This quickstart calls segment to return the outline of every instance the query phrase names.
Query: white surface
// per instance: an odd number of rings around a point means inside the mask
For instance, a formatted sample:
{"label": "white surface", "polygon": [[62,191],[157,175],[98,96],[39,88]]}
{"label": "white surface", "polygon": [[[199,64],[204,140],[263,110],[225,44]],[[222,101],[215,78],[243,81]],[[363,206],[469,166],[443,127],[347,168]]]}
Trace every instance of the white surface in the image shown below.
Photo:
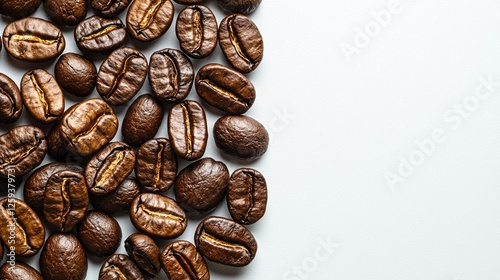
{"label": "white surface", "polygon": [[[268,152],[259,161],[246,165],[259,169],[268,180],[269,200],[267,212],[263,219],[249,227],[259,243],[257,257],[246,268],[231,268],[210,264],[212,279],[246,279],[437,280],[497,280],[500,270],[500,86],[495,84],[490,95],[482,100],[474,99],[475,89],[481,85],[480,78],[500,81],[500,2],[493,0],[463,1],[360,0],[276,1],[264,0],[258,10],[250,16],[258,24],[265,41],[265,57],[258,69],[248,75],[257,89],[257,100],[248,114],[261,121],[273,136]],[[397,11],[385,25],[348,60],[341,50],[342,43],[353,45],[357,29],[376,28],[373,14],[389,9]],[[4,50],[0,54],[0,70],[19,82],[23,73],[34,65],[12,61]],[[439,132],[438,141],[413,169],[398,171],[402,159],[422,155],[417,144]],[[162,39],[148,46],[132,43],[148,57],[155,51],[165,47],[179,48],[172,26]],[[123,240],[134,230],[125,214],[118,218],[123,226]],[[88,279],[95,279],[102,260],[91,258]],[[224,62],[218,48],[210,60],[195,61],[196,69],[208,61]],[[211,137],[206,156],[222,159]],[[191,220],[188,230],[180,237],[191,241],[198,220]],[[403,179],[391,188],[385,177],[389,171]],[[451,110],[465,101],[470,112],[461,116]],[[68,44],[67,51],[76,50],[70,28],[65,33]],[[211,128],[219,114],[210,109],[208,122]],[[222,203],[213,214],[227,216],[226,206]],[[220,22],[222,14],[214,3],[208,3]],[[166,117],[158,135],[166,136]],[[52,73],[54,62],[43,65]],[[228,164],[231,171],[239,167],[240,163]],[[194,89],[188,98],[199,100]],[[323,244],[328,241],[335,244],[325,249]],[[139,93],[147,93],[150,89],[146,85]],[[119,108],[120,116],[126,112],[125,108]],[[35,15],[44,16],[42,8]],[[7,22],[1,19],[2,30]],[[479,93],[488,93],[483,86]]]}

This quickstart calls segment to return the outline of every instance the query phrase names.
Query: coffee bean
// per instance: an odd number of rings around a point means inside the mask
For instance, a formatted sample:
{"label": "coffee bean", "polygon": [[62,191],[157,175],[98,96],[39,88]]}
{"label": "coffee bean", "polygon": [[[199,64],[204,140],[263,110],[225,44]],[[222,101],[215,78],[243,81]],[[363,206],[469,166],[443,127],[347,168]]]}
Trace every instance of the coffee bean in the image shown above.
{"label": "coffee bean", "polygon": [[75,25],[79,22],[86,18],[87,10],[87,0],[44,0],[43,5],[45,11],[51,20],[56,24],[60,26],[70,26]]}
{"label": "coffee bean", "polygon": [[[0,237],[4,244],[11,244],[10,246],[14,247],[15,254],[21,257],[29,257],[35,255],[41,249],[45,239],[45,229],[40,219],[32,209],[24,202],[16,198],[5,198],[0,201],[0,224],[4,226],[0,226]],[[12,235],[12,229],[14,229],[14,235]],[[12,246],[14,240],[16,246]]]}
{"label": "coffee bean", "polygon": [[94,195],[105,195],[110,193],[114,190],[130,175],[134,168],[136,158],[135,157],[135,153],[132,147],[122,142],[112,142],[107,145],[90,159],[85,169],[85,176],[89,192]]}
{"label": "coffee bean", "polygon": [[213,211],[224,197],[226,193],[226,189],[229,178],[229,171],[224,163],[215,161],[211,158],[203,158],[189,165],[180,172],[175,181],[175,197],[179,204],[186,210],[204,213],[205,212]]}
{"label": "coffee bean", "polygon": [[254,160],[260,157],[266,152],[269,142],[269,134],[263,125],[251,117],[240,115],[227,115],[217,120],[214,126],[213,132],[216,145],[225,153],[240,159],[249,160]]}
{"label": "coffee bean", "polygon": [[252,224],[259,220],[265,213],[267,202],[267,185],[264,176],[257,170],[250,168],[241,168],[234,171],[229,180],[227,191],[227,205],[232,218],[236,221],[243,224]]}
{"label": "coffee bean", "polygon": [[90,0],[91,7],[99,14],[104,17],[112,18],[117,16],[121,13],[127,8],[131,1],[132,0]]}
{"label": "coffee bean", "polygon": [[236,70],[245,73],[255,70],[262,60],[264,49],[263,40],[259,30],[253,21],[249,18],[240,14],[233,14],[235,15],[230,15],[223,19],[219,28],[219,38],[220,46],[226,58]]}
{"label": "coffee bean", "polygon": [[55,77],[58,84],[66,91],[76,96],[82,97],[90,95],[93,91],[96,83],[97,75],[97,70],[93,62],[78,54],[72,53],[66,53],[59,58],[55,66]]}
{"label": "coffee bean", "polygon": [[217,45],[218,29],[216,18],[210,9],[203,5],[193,5],[185,8],[179,13],[176,24],[176,35],[180,43],[181,48],[188,56],[195,58],[202,58],[206,57],[212,53]]}
{"label": "coffee bean", "polygon": [[255,88],[248,78],[247,78],[242,74],[225,66],[216,63],[203,66],[197,73],[195,85],[198,95],[209,104],[219,109],[231,114],[242,114],[249,110],[255,100],[256,96]]}
{"label": "coffee bean", "polygon": [[37,18],[29,17],[30,18],[25,18],[9,23],[5,28],[3,34],[3,41],[6,51],[14,58],[21,60],[36,62],[44,61],[52,59],[60,55],[65,48],[66,43],[62,32],[58,27],[48,21]]}
{"label": "coffee bean", "polygon": [[4,74],[0,72],[0,122],[5,124],[14,122],[18,120],[21,115],[22,111],[22,100],[20,90],[16,84],[11,78]]}
{"label": "coffee bean", "polygon": [[141,280],[145,280],[145,278],[138,267],[136,265],[127,255],[119,254],[114,254],[107,259],[102,266],[99,272],[99,280],[123,280],[128,279]]}
{"label": "coffee bean", "polygon": [[22,279],[33,280],[43,280],[42,275],[35,269],[29,265],[17,259],[16,261],[4,263],[0,268],[0,279],[7,280],[18,280]]}
{"label": "coffee bean", "polygon": [[99,257],[110,256],[117,250],[121,242],[122,234],[120,226],[114,218],[100,211],[88,211],[82,221],[78,224],[77,231],[78,237],[85,249],[91,253]]}
{"label": "coffee bean", "polygon": [[19,19],[27,17],[35,12],[40,5],[42,4],[42,0],[9,0],[7,1],[0,1],[0,13],[1,15],[15,19]]}
{"label": "coffee bean", "polygon": [[177,171],[177,159],[174,153],[169,140],[165,138],[155,138],[157,139],[152,139],[143,144],[138,150],[135,171],[138,181],[147,192],[164,192],[171,188],[175,179]]}
{"label": "coffee bean", "polygon": [[171,239],[177,237],[183,233],[187,226],[187,219],[185,213],[175,200],[159,194],[149,193],[143,193],[135,198],[130,210],[130,218],[133,225],[141,232],[155,238]]}
{"label": "coffee bean", "polygon": [[180,157],[187,160],[195,160],[201,158],[205,151],[208,135],[206,118],[204,110],[198,102],[191,100],[187,100],[172,107],[169,113],[168,126],[168,132],[170,140],[176,154]]}
{"label": "coffee bean", "polygon": [[159,273],[161,268],[160,259],[160,252],[158,247],[154,241],[149,236],[142,234],[136,233],[131,235],[126,239],[125,244],[125,248],[128,254],[135,262],[145,273],[148,277],[153,278]]}
{"label": "coffee bean", "polygon": [[128,10],[126,21],[127,28],[132,37],[141,42],[150,42],[162,36],[169,28],[172,22],[174,14],[174,6],[170,0],[134,0]]}
{"label": "coffee bean", "polygon": [[194,73],[193,66],[188,57],[178,50],[167,48],[153,53],[150,59],[149,72],[149,82],[153,91],[154,96],[163,101],[175,103],[184,100],[190,92],[194,77]]}
{"label": "coffee bean", "polygon": [[143,54],[137,50],[129,47],[125,47],[116,50],[111,53],[106,60],[102,63],[98,73],[97,82],[97,90],[103,99],[111,105],[119,105],[125,103],[135,96],[142,86],[145,80],[148,66],[147,61]]}
{"label": "coffee bean", "polygon": [[182,240],[178,240],[168,245],[161,254],[162,266],[170,280],[181,280],[185,279],[208,280],[210,279],[210,274],[207,266],[203,258],[192,243]]}
{"label": "coffee bean", "polygon": [[202,255],[211,261],[232,266],[244,266],[250,263],[255,256],[257,249],[257,244],[255,238],[247,228],[231,220],[220,217],[210,216],[201,221],[196,230],[195,237],[195,242],[196,246]]}
{"label": "coffee bean", "polygon": [[163,120],[164,111],[161,103],[158,101],[150,94],[146,94],[137,98],[129,107],[123,120],[122,131],[123,139],[129,144],[133,146],[139,146],[150,139],[154,138]]}
{"label": "coffee bean", "polygon": [[103,18],[99,16],[92,16],[79,23],[74,30],[74,36],[78,49],[88,56],[93,57],[97,55],[101,55],[108,54],[124,45],[128,39],[128,35],[125,27],[122,21],[118,18]]}
{"label": "coffee bean", "polygon": [[102,211],[109,214],[116,213],[122,211],[129,210],[134,198],[140,194],[141,190],[135,178],[129,177],[122,182],[116,189],[107,195],[101,196],[90,195],[91,202],[95,209]]}
{"label": "coffee bean", "polygon": [[58,120],[62,115],[64,113],[65,105],[64,95],[55,78],[50,73],[43,69],[36,69],[26,72],[21,81],[21,93],[24,105],[32,117],[42,123],[49,123]]}
{"label": "coffee bean", "polygon": [[237,13],[248,14],[254,12],[258,7],[261,4],[262,0],[218,0],[216,1],[219,6],[220,7],[227,12],[232,13]]}
{"label": "coffee bean", "polygon": [[86,278],[88,264],[87,263],[87,256],[83,247],[75,235],[71,233],[53,233],[47,240],[41,254],[39,262],[40,268],[44,279],[63,280],[82,280]]}

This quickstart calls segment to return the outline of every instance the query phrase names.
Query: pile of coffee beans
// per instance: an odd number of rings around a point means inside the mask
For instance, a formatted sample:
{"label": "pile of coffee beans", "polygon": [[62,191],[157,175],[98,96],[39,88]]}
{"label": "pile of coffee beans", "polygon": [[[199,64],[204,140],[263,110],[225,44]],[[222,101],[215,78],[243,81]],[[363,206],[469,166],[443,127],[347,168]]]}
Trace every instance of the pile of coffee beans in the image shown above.
{"label": "pile of coffee beans", "polygon": [[[262,0],[215,0],[225,17],[219,22],[205,0],[140,0],[0,0],[0,12],[9,23],[4,27],[0,45],[12,59],[30,67],[19,82],[11,79],[8,73],[0,73],[0,139],[0,260],[7,259],[0,269],[0,279],[86,279],[89,256],[102,259],[98,279],[153,279],[163,270],[170,280],[210,279],[209,262],[238,267],[248,265],[256,255],[258,242],[246,226],[263,218],[267,203],[267,185],[262,173],[252,168],[241,166],[231,172],[226,164],[204,155],[211,137],[231,167],[259,159],[268,149],[269,135],[262,123],[244,114],[256,103],[256,89],[246,74],[256,69],[262,61],[264,48],[261,33],[249,16],[260,4]],[[135,46],[148,47],[170,29],[176,15],[175,29],[179,49],[169,47],[155,50],[149,59]],[[127,213],[137,232],[123,238],[120,223],[112,215]],[[190,221],[200,218],[194,236],[188,240],[177,239],[184,233]],[[230,218],[210,215],[224,199]],[[226,60],[225,65],[210,60],[218,44]],[[208,126],[206,110],[219,115],[213,127]],[[64,53],[69,40],[73,40],[80,53]],[[38,269],[23,262],[40,253]],[[163,137],[157,135],[164,118],[168,118],[168,128]],[[32,15],[42,5],[47,18],[37,18]],[[188,98],[191,91],[196,91],[202,102]],[[73,30],[74,38],[65,38],[63,30]],[[116,110],[126,110],[123,120],[115,114]],[[138,96],[146,84],[151,91]],[[127,254],[117,254],[119,247],[124,246]],[[15,191],[22,185],[24,194]],[[95,60],[104,61],[96,68]],[[40,166],[46,158],[50,162]]]}

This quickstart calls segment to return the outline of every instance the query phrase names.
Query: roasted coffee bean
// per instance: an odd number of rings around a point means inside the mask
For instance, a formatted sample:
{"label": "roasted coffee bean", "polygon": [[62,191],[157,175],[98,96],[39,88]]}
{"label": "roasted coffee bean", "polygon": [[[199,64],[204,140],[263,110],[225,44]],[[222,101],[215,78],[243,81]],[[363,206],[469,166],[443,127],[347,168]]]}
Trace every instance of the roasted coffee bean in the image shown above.
{"label": "roasted coffee bean", "polygon": [[12,129],[8,132],[0,136],[0,176],[5,177],[11,176],[19,177],[25,175],[40,164],[43,160],[46,154],[48,148],[44,133],[40,128],[30,125],[19,126]]}
{"label": "roasted coffee bean", "polygon": [[177,172],[177,159],[169,140],[165,138],[156,138],[148,141],[141,146],[137,152],[137,159],[135,169],[135,171],[138,181],[147,192],[164,192],[171,188],[175,179]]}
{"label": "roasted coffee bean", "polygon": [[169,113],[168,126],[168,132],[170,140],[176,154],[180,157],[187,160],[195,160],[201,158],[205,151],[208,135],[206,118],[204,110],[198,102],[191,100],[187,100],[172,107]]}
{"label": "roasted coffee bean", "polygon": [[103,99],[111,105],[119,105],[125,103],[134,97],[136,93],[140,90],[145,80],[148,66],[147,61],[143,54],[137,50],[129,47],[125,47],[113,51],[101,65],[98,73],[97,82],[97,90]]}
{"label": "roasted coffee bean", "polygon": [[75,25],[79,22],[86,18],[87,10],[87,0],[44,0],[43,5],[45,11],[51,20],[56,24],[60,26],[70,26]]}
{"label": "roasted coffee bean", "polygon": [[198,71],[195,84],[198,95],[209,104],[219,109],[231,114],[243,114],[251,107],[255,100],[256,96],[255,88],[248,78],[247,78],[242,74],[225,66],[218,64],[209,64],[204,66]]}
{"label": "roasted coffee bean", "polygon": [[213,132],[216,145],[225,153],[240,159],[250,160],[254,160],[260,157],[266,152],[269,142],[269,134],[263,125],[251,117],[240,115],[227,115],[217,120],[214,126]]}
{"label": "roasted coffee bean", "polygon": [[190,92],[194,77],[194,73],[193,66],[188,57],[178,50],[167,48],[153,53],[150,59],[149,72],[149,82],[153,91],[154,96],[163,101],[175,103],[184,100]]}
{"label": "roasted coffee bean", "polygon": [[132,147],[122,142],[112,142],[107,145],[90,159],[85,169],[85,176],[90,193],[94,195],[105,195],[110,193],[114,190],[130,175],[134,168],[136,158],[135,153]]}
{"label": "roasted coffee bean", "polygon": [[24,105],[33,118],[42,123],[49,123],[58,120],[62,115],[64,113],[65,105],[64,95],[55,78],[50,73],[43,69],[36,69],[26,72],[21,81],[21,93]]}
{"label": "roasted coffee bean", "polygon": [[0,72],[0,122],[5,124],[14,122],[18,120],[21,115],[23,106],[22,101],[20,90],[16,84],[11,78],[4,74]]}
{"label": "roasted coffee bean", "polygon": [[42,0],[0,0],[0,13],[4,16],[16,19],[19,19],[27,17],[35,12],[40,5],[42,4]]}
{"label": "roasted coffee bean", "polygon": [[83,247],[77,238],[77,237],[70,233],[53,233],[47,240],[41,254],[39,262],[40,268],[44,279],[63,280],[81,280],[85,279],[87,272],[87,256]]}
{"label": "roasted coffee bean", "polygon": [[168,245],[161,254],[161,258],[162,266],[170,280],[181,280],[185,279],[208,280],[210,279],[210,274],[207,266],[203,258],[192,243],[182,240],[178,240]]}
{"label": "roasted coffee bean", "polygon": [[14,58],[21,60],[36,62],[44,61],[52,59],[60,55],[65,48],[66,43],[62,32],[57,26],[45,20],[37,18],[29,17],[30,18],[25,18],[9,23],[5,28],[3,34],[3,41],[6,51]]}
{"label": "roasted coffee bean", "polygon": [[100,211],[88,211],[83,220],[78,224],[77,231],[78,237],[85,249],[91,253],[99,257],[110,256],[117,250],[121,242],[122,232],[119,224],[114,218]]}
{"label": "roasted coffee bean", "polygon": [[237,13],[248,14],[254,12],[258,7],[261,4],[262,0],[217,0],[218,5],[224,10],[230,13]]}
{"label": "roasted coffee bean", "polygon": [[159,272],[161,268],[160,259],[160,252],[158,247],[154,241],[149,236],[142,234],[136,233],[131,235],[126,239],[125,244],[125,248],[127,253],[144,272],[151,278],[154,278]]}
{"label": "roasted coffee bean", "polygon": [[176,35],[180,43],[181,48],[188,56],[195,58],[202,58],[206,57],[212,53],[217,45],[218,29],[216,18],[210,9],[203,5],[193,5],[185,8],[179,13],[176,24]]}
{"label": "roasted coffee bean", "polygon": [[155,238],[171,239],[177,237],[183,233],[187,226],[187,218],[185,213],[175,200],[159,194],[149,193],[143,193],[135,198],[130,210],[130,218],[133,225],[141,232]]}
{"label": "roasted coffee bean", "polygon": [[139,146],[150,139],[154,138],[163,120],[164,111],[161,103],[148,93],[137,98],[129,107],[122,123],[122,131],[123,139],[129,144],[133,146]]}
{"label": "roasted coffee bean", "polygon": [[93,91],[95,87],[97,76],[97,70],[93,62],[78,54],[72,53],[66,53],[59,58],[55,66],[55,77],[59,85],[68,92],[76,96],[82,97],[90,95]]}
{"label": "roasted coffee bean", "polygon": [[47,184],[51,176],[60,171],[65,171],[63,170],[71,171],[83,174],[84,169],[80,166],[67,163],[53,162],[41,167],[35,170],[28,178],[24,186],[24,199],[27,204],[38,214],[43,216],[43,205],[45,190]]}
{"label": "roasted coffee bean", "polygon": [[257,249],[257,243],[254,237],[248,229],[241,225],[231,220],[225,218],[212,216],[204,219],[197,227],[195,235],[195,242],[196,246],[202,255],[211,261],[232,266],[244,266],[250,263],[255,256]]}
{"label": "roasted coffee bean", "polygon": [[253,71],[259,65],[263,58],[264,47],[262,37],[259,30],[253,21],[249,18],[240,14],[233,14],[235,15],[230,15],[223,19],[219,28],[219,40],[220,46],[226,58],[236,70],[245,73]]}
{"label": "roasted coffee bean", "polygon": [[132,0],[90,0],[91,7],[99,14],[104,17],[112,18],[117,16],[121,13],[127,8],[131,1]]}
{"label": "roasted coffee bean", "polygon": [[99,280],[124,280],[128,279],[141,280],[145,280],[145,279],[139,268],[136,265],[127,255],[119,254],[114,254],[107,259],[102,266],[99,272]]}
{"label": "roasted coffee bean", "polygon": [[229,180],[227,191],[227,203],[229,211],[233,220],[243,224],[252,224],[259,220],[265,213],[267,202],[267,185],[264,176],[257,170],[250,168],[241,168],[234,171]]}
{"label": "roasted coffee bean", "polygon": [[171,0],[134,0],[128,10],[126,21],[127,28],[132,37],[141,42],[150,42],[162,36],[169,28],[172,22],[174,14],[174,7]]}
{"label": "roasted coffee bean", "polygon": [[11,263],[9,262],[4,263],[0,268],[0,279],[7,280],[24,280],[22,279],[31,280],[44,280],[41,274],[35,269],[29,265],[21,261],[17,260]]}
{"label": "roasted coffee bean", "polygon": [[[12,239],[15,242],[14,251],[17,256],[28,257],[35,255],[41,249],[45,239],[45,229],[41,221],[34,211],[24,202],[16,198],[5,198],[0,201],[0,226],[0,237],[4,244],[12,244]],[[13,230],[14,235],[11,234]]]}
{"label": "roasted coffee bean", "polygon": [[118,18],[113,18],[109,19],[98,16],[92,16],[79,23],[74,30],[74,37],[78,48],[85,54],[90,57],[93,57],[99,55],[107,54],[123,46],[126,42],[128,38],[127,31],[122,21]]}
{"label": "roasted coffee bean", "polygon": [[198,4],[203,2],[205,0],[174,0],[174,2],[179,3],[177,4],[189,5]]}
{"label": "roasted coffee bean", "polygon": [[211,158],[203,158],[189,165],[180,172],[175,181],[175,196],[178,203],[186,210],[203,213],[213,211],[223,198],[224,198],[229,178],[229,171],[224,163],[215,161]]}
{"label": "roasted coffee bean", "polygon": [[90,198],[93,206],[96,209],[110,214],[115,213],[122,211],[129,210],[132,203],[135,197],[139,195],[141,191],[140,187],[136,181],[134,177],[129,177],[122,182],[115,190],[108,194],[103,196],[97,196],[91,195]]}

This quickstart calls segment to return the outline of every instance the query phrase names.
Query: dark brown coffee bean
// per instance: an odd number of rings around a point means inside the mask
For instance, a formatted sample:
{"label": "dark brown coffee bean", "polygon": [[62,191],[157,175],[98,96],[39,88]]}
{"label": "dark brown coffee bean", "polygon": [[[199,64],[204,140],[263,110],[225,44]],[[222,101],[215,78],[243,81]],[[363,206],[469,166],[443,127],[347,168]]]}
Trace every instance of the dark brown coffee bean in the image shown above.
{"label": "dark brown coffee bean", "polygon": [[248,229],[241,225],[231,220],[225,218],[212,216],[204,219],[197,227],[195,235],[195,242],[196,246],[202,255],[211,261],[232,266],[244,266],[250,263],[255,256],[257,249],[257,243],[254,237]]}
{"label": "dark brown coffee bean", "polygon": [[18,120],[21,115],[22,111],[22,100],[20,90],[16,84],[11,78],[4,74],[0,72],[0,122],[5,124],[14,122]]}
{"label": "dark brown coffee bean", "polygon": [[35,255],[41,249],[45,239],[45,229],[41,221],[34,211],[24,202],[16,198],[5,198],[0,201],[0,226],[0,237],[5,245],[9,247],[14,247],[15,254],[22,257],[29,257]]}
{"label": "dark brown coffee bean", "polygon": [[146,94],[137,98],[129,107],[122,123],[122,131],[123,139],[129,144],[133,146],[139,146],[150,139],[154,138],[163,120],[164,111],[161,103],[158,101],[150,94]]}
{"label": "dark brown coffee bean", "polygon": [[145,280],[145,279],[139,268],[136,265],[127,255],[119,254],[114,254],[107,259],[102,266],[99,272],[99,280],[125,280],[129,279],[140,280]]}
{"label": "dark brown coffee bean", "polygon": [[160,252],[158,247],[154,241],[149,236],[142,234],[136,233],[131,235],[126,239],[125,244],[125,248],[128,254],[135,262],[145,273],[149,277],[153,278],[159,273],[161,268],[160,259]]}
{"label": "dark brown coffee bean", "polygon": [[188,56],[195,58],[202,58],[206,57],[212,53],[217,45],[218,29],[216,18],[210,9],[203,5],[193,5],[185,8],[179,13],[176,24],[176,35],[180,43],[181,48]]}
{"label": "dark brown coffee bean", "polygon": [[49,123],[58,120],[64,112],[65,106],[64,95],[55,78],[50,73],[43,69],[36,69],[26,72],[21,81],[21,92],[24,105],[33,118],[42,123]]}
{"label": "dark brown coffee bean", "polygon": [[40,257],[39,264],[44,279],[63,280],[82,280],[86,278],[88,264],[87,263],[87,256],[83,247],[75,235],[68,233],[53,233],[47,240]]}
{"label": "dark brown coffee bean", "polygon": [[149,193],[143,193],[135,198],[130,210],[130,216],[132,224],[141,232],[155,238],[171,239],[177,237],[183,233],[187,226],[187,219],[184,210],[178,205],[176,201],[168,197],[159,194]]}
{"label": "dark brown coffee bean", "polygon": [[12,129],[8,132],[0,136],[0,176],[5,177],[12,176],[19,177],[25,175],[40,164],[43,160],[46,154],[48,148],[44,133],[40,128],[30,125],[19,126]]}
{"label": "dark brown coffee bean", "polygon": [[203,2],[204,1],[206,0],[175,0],[173,1],[179,4],[188,5],[199,4]]}
{"label": "dark brown coffee bean", "polygon": [[132,2],[128,10],[126,21],[127,28],[132,37],[141,42],[150,42],[162,36],[169,28],[172,22],[174,14],[174,8],[172,2],[169,0],[143,0],[141,1],[137,0]]}
{"label": "dark brown coffee bean", "polygon": [[0,0],[0,13],[4,16],[16,19],[19,19],[27,17],[35,12],[40,5],[42,4],[42,0]]}
{"label": "dark brown coffee bean", "polygon": [[121,242],[122,232],[119,223],[112,217],[99,211],[88,211],[83,220],[78,225],[77,231],[78,237],[85,249],[91,253],[99,257],[110,256],[117,250]]}
{"label": "dark brown coffee bean", "polygon": [[232,218],[236,221],[243,224],[252,224],[259,220],[265,213],[267,202],[267,185],[264,176],[257,170],[250,168],[241,168],[234,171],[229,180],[227,191],[227,205]]}
{"label": "dark brown coffee bean", "polygon": [[92,16],[79,23],[74,30],[74,37],[78,48],[85,54],[90,57],[107,54],[121,47],[126,43],[128,36],[126,29],[122,21],[118,18],[113,18],[109,19],[98,16]]}
{"label": "dark brown coffee bean", "polygon": [[206,212],[213,211],[223,198],[224,198],[229,178],[229,171],[224,163],[215,161],[211,158],[203,158],[189,165],[180,172],[175,181],[175,195],[176,199],[181,206],[189,211],[193,211],[202,213]]}
{"label": "dark brown coffee bean", "polygon": [[149,74],[149,82],[153,91],[153,95],[162,101],[171,102],[179,102],[185,99],[189,93],[191,89],[194,77],[194,73],[193,66],[188,57],[178,50],[168,48],[156,52],[150,57]]}
{"label": "dark brown coffee bean", "polygon": [[141,191],[140,187],[136,181],[134,177],[129,177],[122,182],[116,189],[107,195],[102,196],[98,196],[90,195],[91,202],[95,209],[111,214],[126,210],[128,211],[135,197],[139,195]]}
{"label": "dark brown coffee bean", "polygon": [[177,172],[177,159],[174,153],[169,140],[165,138],[155,138],[157,139],[152,139],[143,144],[138,150],[135,171],[138,181],[147,192],[164,192],[171,188],[175,179]]}
{"label": "dark brown coffee bean", "polygon": [[79,22],[86,18],[87,10],[87,0],[44,0],[43,5],[45,11],[51,20],[56,24],[60,26],[70,26],[75,25]]}
{"label": "dark brown coffee bean", "polygon": [[112,18],[117,16],[121,13],[127,8],[131,1],[132,0],[90,0],[91,7],[99,14],[104,17]]}
{"label": "dark brown coffee bean", "polygon": [[137,50],[129,47],[125,47],[116,50],[111,53],[106,60],[102,63],[98,73],[97,82],[97,90],[103,99],[111,105],[119,105],[125,103],[134,97],[136,93],[140,90],[145,80],[148,66],[147,61],[143,54]]}
{"label": "dark brown coffee bean", "polygon": [[168,245],[163,251],[161,256],[162,266],[170,280],[181,280],[185,279],[208,280],[210,279],[210,274],[207,266],[203,258],[192,243],[182,240],[178,240]]}
{"label": "dark brown coffee bean", "polygon": [[191,100],[187,100],[172,107],[169,113],[168,126],[168,132],[170,140],[176,154],[180,157],[187,160],[195,160],[201,158],[205,151],[208,135],[206,118],[204,110],[198,102]]}
{"label": "dark brown coffee bean", "polygon": [[225,153],[240,159],[249,160],[255,160],[264,154],[267,150],[269,142],[269,134],[263,125],[251,117],[240,115],[227,115],[217,120],[214,126],[214,139],[217,146],[219,148]]}
{"label": "dark brown coffee bean", "polygon": [[59,85],[68,92],[76,96],[82,97],[90,95],[93,91],[95,87],[97,76],[97,70],[93,62],[78,54],[72,53],[66,53],[59,58],[55,66],[55,77]]}
{"label": "dark brown coffee bean", "polygon": [[243,114],[251,107],[255,100],[256,96],[255,88],[248,78],[247,78],[242,74],[225,66],[218,64],[209,64],[204,66],[198,71],[195,84],[198,95],[209,104],[219,109],[231,114]]}
{"label": "dark brown coffee bean", "polygon": [[255,70],[262,60],[263,58],[264,46],[262,37],[259,30],[253,21],[249,18],[240,14],[233,14],[235,15],[230,15],[223,19],[219,28],[219,40],[220,46],[226,58],[236,70],[245,73]]}
{"label": "dark brown coffee bean", "polygon": [[66,43],[62,32],[58,27],[48,21],[37,18],[29,17],[30,18],[25,18],[9,23],[5,28],[3,34],[3,42],[8,53],[15,58],[21,60],[36,62],[44,61],[52,59],[60,55],[65,48]]}
{"label": "dark brown coffee bean", "polygon": [[230,13],[237,13],[248,14],[254,12],[258,7],[261,4],[262,0],[217,0],[218,5],[224,10]]}
{"label": "dark brown coffee bean", "polygon": [[24,279],[29,280],[44,280],[41,274],[35,269],[29,265],[21,261],[17,260],[16,261],[4,263],[0,268],[0,279],[7,280],[20,280]]}
{"label": "dark brown coffee bean", "polygon": [[107,145],[90,159],[85,169],[85,175],[89,192],[94,195],[105,195],[110,193],[114,190],[130,175],[134,168],[136,158],[135,153],[132,147],[122,142],[112,142]]}

